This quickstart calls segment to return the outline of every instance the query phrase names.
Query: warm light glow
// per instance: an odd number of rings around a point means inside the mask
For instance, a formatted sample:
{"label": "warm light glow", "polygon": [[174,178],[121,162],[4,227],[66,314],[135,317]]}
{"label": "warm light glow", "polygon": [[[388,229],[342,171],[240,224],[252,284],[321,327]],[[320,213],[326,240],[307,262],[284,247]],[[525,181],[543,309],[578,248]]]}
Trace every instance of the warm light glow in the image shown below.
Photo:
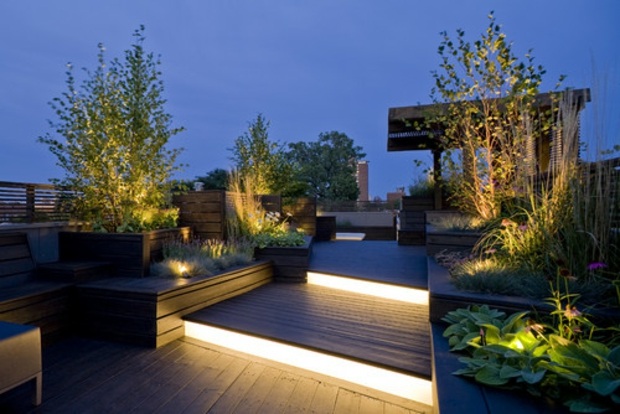
{"label": "warm light glow", "polygon": [[360,241],[364,240],[365,236],[365,233],[336,233],[336,240],[356,241]]}
{"label": "warm light glow", "polygon": [[238,351],[333,377],[415,401],[432,406],[432,385],[430,381],[345,359],[272,341],[197,323],[185,321],[185,335],[206,342]]}
{"label": "warm light glow", "polygon": [[188,270],[187,266],[184,264],[180,264],[178,268],[179,274],[184,277]]}
{"label": "warm light glow", "polygon": [[312,272],[307,272],[307,277],[308,283],[357,293],[375,296],[387,299],[396,300],[419,305],[429,305],[428,291],[426,290],[411,288],[402,286],[390,285],[351,278],[342,277]]}

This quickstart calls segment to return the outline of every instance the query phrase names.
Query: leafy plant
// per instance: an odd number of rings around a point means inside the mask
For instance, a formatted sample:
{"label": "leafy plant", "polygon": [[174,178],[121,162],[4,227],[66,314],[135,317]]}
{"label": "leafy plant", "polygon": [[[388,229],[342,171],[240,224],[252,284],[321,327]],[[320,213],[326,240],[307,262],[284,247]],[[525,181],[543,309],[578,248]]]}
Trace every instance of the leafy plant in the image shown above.
{"label": "leafy plant", "polygon": [[108,63],[105,58],[103,45],[99,45],[98,66],[94,72],[86,70],[87,78],[78,87],[72,65],[68,65],[67,76],[67,91],[49,103],[59,120],[49,123],[57,136],[49,133],[39,139],[57,158],[57,163],[65,172],[65,178],[58,181],[82,194],[78,204],[81,218],[96,222],[101,229],[112,232],[133,228],[136,222],[140,222],[142,212],[165,205],[169,185],[168,180],[172,173],[179,168],[175,163],[180,150],[167,148],[169,139],[184,129],[171,127],[171,116],[164,111],[163,85],[159,68],[160,60],[144,50],[144,27],[134,32],[135,43],[126,51],[124,60],[114,59]]}
{"label": "leafy plant", "polygon": [[249,191],[256,195],[275,194],[289,195],[291,188],[297,185],[296,181],[291,179],[295,174],[294,167],[288,160],[282,144],[275,141],[270,140],[268,132],[270,124],[260,113],[255,120],[249,124],[248,130],[234,141],[234,146],[230,149],[237,174],[236,180],[239,180],[240,188],[232,191]]}
{"label": "leafy plant", "polygon": [[443,335],[448,339],[452,351],[464,352],[468,355],[458,359],[467,365],[454,374],[470,377],[485,385],[507,388],[523,388],[533,395],[550,397],[560,400],[574,412],[606,412],[620,404],[620,345],[610,348],[606,343],[613,343],[618,331],[618,326],[603,330],[612,334],[600,336],[599,341],[592,340],[592,336],[597,329],[585,315],[577,310],[573,295],[558,293],[551,301],[556,308],[552,314],[555,318],[549,323],[537,322],[529,318],[529,312],[519,312],[510,316],[486,306],[473,306],[448,313],[443,320],[449,324]]}

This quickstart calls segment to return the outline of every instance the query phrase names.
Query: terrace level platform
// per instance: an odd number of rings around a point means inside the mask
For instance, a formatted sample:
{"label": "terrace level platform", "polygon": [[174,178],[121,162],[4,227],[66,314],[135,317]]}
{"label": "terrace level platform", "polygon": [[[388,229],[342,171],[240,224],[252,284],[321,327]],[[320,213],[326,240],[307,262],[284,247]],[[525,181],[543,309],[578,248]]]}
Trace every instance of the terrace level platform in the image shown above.
{"label": "terrace level platform", "polygon": [[[430,386],[431,370],[430,330],[428,310],[428,293],[426,289],[426,262],[424,253],[411,246],[400,246],[393,242],[359,242],[337,241],[315,243],[307,284],[271,283],[240,296],[203,309],[185,317],[187,336],[271,358],[299,367],[343,378],[341,374],[361,370],[347,379],[407,398],[431,404]],[[360,281],[368,290],[351,292],[340,286],[343,281],[358,290]],[[389,297],[377,297],[385,291]],[[395,386],[382,389],[388,383]]]}

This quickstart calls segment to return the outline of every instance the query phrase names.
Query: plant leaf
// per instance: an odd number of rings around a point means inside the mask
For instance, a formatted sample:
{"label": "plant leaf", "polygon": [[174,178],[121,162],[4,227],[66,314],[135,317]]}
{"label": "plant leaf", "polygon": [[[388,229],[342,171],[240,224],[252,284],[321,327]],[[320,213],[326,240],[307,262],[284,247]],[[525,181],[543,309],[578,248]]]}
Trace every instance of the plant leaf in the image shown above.
{"label": "plant leaf", "polygon": [[546,371],[547,370],[540,370],[536,372],[533,371],[529,368],[523,368],[525,369],[521,370],[522,378],[529,384],[535,384],[539,382],[544,378]]}
{"label": "plant leaf", "polygon": [[509,380],[500,376],[500,369],[495,366],[487,365],[478,371],[475,376],[476,381],[485,384],[494,386],[498,386],[506,384]]}
{"label": "plant leaf", "polygon": [[616,377],[612,376],[609,372],[605,371],[601,371],[592,376],[592,382],[591,382],[593,390],[599,394],[605,396],[607,396],[615,392],[620,386],[620,377]]}

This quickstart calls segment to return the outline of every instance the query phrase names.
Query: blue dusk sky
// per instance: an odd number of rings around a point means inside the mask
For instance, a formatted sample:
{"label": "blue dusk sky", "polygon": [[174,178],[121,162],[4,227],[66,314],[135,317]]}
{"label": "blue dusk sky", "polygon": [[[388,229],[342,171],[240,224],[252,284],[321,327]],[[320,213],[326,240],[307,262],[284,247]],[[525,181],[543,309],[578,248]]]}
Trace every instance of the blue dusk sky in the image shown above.
{"label": "blue dusk sky", "polygon": [[0,0],[0,181],[44,183],[63,176],[48,148],[35,140],[49,131],[48,120],[55,116],[47,103],[65,91],[65,66],[69,61],[77,68],[96,68],[97,43],[105,44],[108,58],[120,57],[133,41],[132,34],[140,25],[146,25],[146,49],[161,56],[168,112],[173,115],[173,125],[188,129],[172,139],[171,146],[186,148],[180,160],[189,166],[175,178],[191,179],[217,168],[231,168],[229,147],[260,112],[271,122],[270,138],[281,143],[316,140],[320,132],[337,131],[345,133],[365,150],[369,163],[371,196],[385,197],[386,192],[412,183],[421,172],[414,167],[413,159],[431,160],[428,154],[409,152],[387,153],[387,108],[430,103],[431,72],[439,66],[437,51],[442,29],[454,35],[457,28],[463,28],[471,41],[486,29],[491,9],[521,58],[531,47],[537,63],[548,69],[543,91],[552,90],[560,74],[567,75],[564,87],[591,87],[593,99],[584,113],[583,139],[599,142],[603,136],[606,148],[619,143],[620,101],[620,0],[530,0],[508,1],[474,0],[278,0],[103,0]]}

